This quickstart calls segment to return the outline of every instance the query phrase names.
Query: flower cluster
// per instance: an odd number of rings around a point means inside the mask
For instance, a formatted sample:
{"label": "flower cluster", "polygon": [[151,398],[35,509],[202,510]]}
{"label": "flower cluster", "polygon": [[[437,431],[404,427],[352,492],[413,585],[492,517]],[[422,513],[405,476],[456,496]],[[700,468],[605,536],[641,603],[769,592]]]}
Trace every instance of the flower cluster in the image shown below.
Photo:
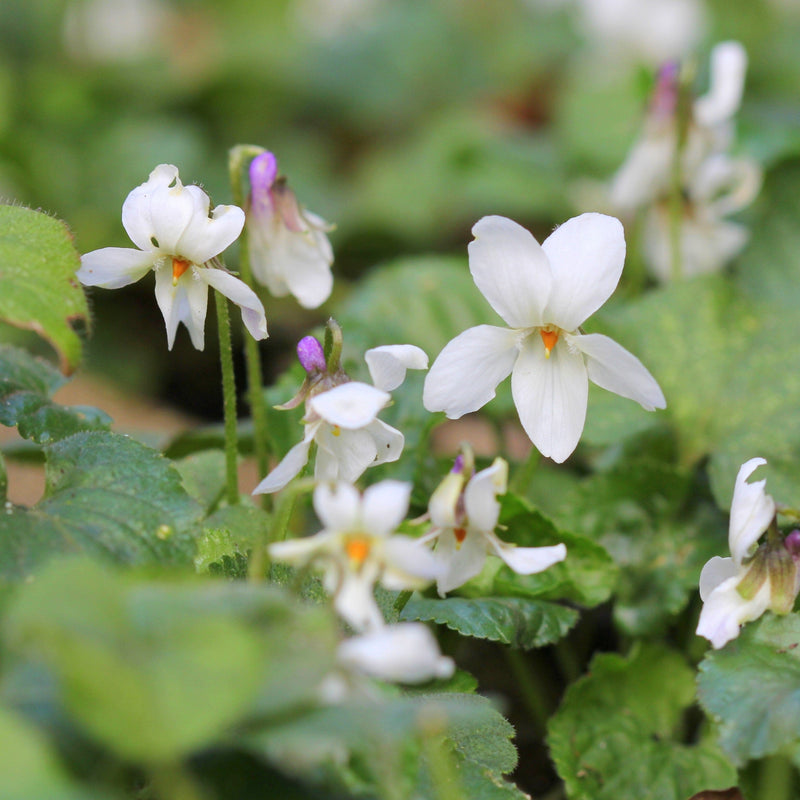
{"label": "flower cluster", "polygon": [[679,250],[682,275],[691,275],[717,271],[740,251],[748,239],[746,229],[726,218],[745,207],[755,198],[760,187],[761,177],[759,167],[750,159],[730,156],[733,119],[741,103],[747,63],[746,51],[737,41],[718,44],[711,53],[710,85],[707,93],[691,102],[681,101],[685,93],[680,66],[674,62],[664,65],[659,74],[644,132],[611,182],[609,198],[615,212],[628,216],[641,211],[644,215],[644,254],[648,267],[656,278],[665,281],[673,277],[671,199],[678,179],[682,205],[679,236]]}

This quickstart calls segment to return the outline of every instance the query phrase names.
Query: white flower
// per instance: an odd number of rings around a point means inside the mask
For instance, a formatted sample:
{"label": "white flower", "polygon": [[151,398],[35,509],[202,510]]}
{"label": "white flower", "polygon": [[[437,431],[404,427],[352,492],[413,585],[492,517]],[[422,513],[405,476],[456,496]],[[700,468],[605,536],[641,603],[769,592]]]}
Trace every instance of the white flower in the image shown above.
{"label": "white flower", "polygon": [[506,493],[508,467],[507,462],[497,457],[491,466],[470,477],[463,456],[459,456],[453,469],[434,492],[429,502],[429,512],[434,529],[419,541],[424,542],[436,539],[436,554],[447,567],[437,580],[437,590],[441,597],[481,572],[488,552],[497,555],[516,573],[526,575],[540,572],[567,557],[565,544],[545,547],[521,547],[501,541],[494,532],[501,509],[497,497]]}
{"label": "white flower", "polygon": [[346,639],[339,647],[337,652],[339,664],[347,668],[387,682],[420,683],[435,679],[451,678],[455,668],[453,660],[441,654],[436,639],[423,623],[401,623],[393,625],[380,627],[373,631]]}
{"label": "white flower", "polygon": [[[298,347],[302,363],[314,380],[306,398],[305,431],[302,441],[289,450],[285,457],[256,487],[252,494],[271,493],[284,488],[301,470],[308,461],[311,444],[316,442],[315,476],[317,480],[332,480],[355,481],[368,467],[398,460],[402,452],[405,438],[401,432],[378,419],[378,414],[392,400],[389,392],[401,384],[407,369],[425,369],[429,360],[420,348],[410,345],[394,345],[374,348],[366,352],[365,357],[374,385],[349,380],[343,373],[329,375],[323,371],[325,362],[321,346],[311,337],[306,337]],[[301,351],[301,347],[312,347],[313,355]]]}
{"label": "white flower", "polygon": [[322,483],[316,487],[313,497],[315,511],[325,527],[312,537],[270,544],[269,553],[272,559],[297,565],[318,564],[324,569],[324,586],[334,597],[334,608],[357,631],[376,630],[385,623],[373,596],[373,587],[378,580],[389,590],[421,589],[439,574],[441,567],[433,555],[419,547],[417,540],[405,536],[392,534],[407,513],[411,484],[388,480],[372,485],[361,496],[353,486],[345,483]]}
{"label": "white flower", "polygon": [[228,272],[205,265],[237,239],[244,223],[244,212],[236,206],[219,205],[209,213],[210,199],[198,185],[182,186],[176,166],[161,164],[152,171],[148,180],[130,193],[122,206],[122,224],[138,249],[109,247],[90,252],[83,256],[77,276],[84,285],[113,289],[123,287],[140,279],[151,269],[156,271],[156,298],[166,324],[168,347],[172,348],[179,322],[187,327],[194,347],[203,350],[208,287],[214,288],[240,307],[245,325],[255,340],[268,336],[263,305],[252,290]]}
{"label": "white flower", "polygon": [[754,458],[744,463],[737,474],[730,514],[729,535],[730,558],[713,557],[704,566],[700,576],[699,589],[703,605],[696,632],[709,640],[714,648],[719,648],[737,636],[741,625],[759,617],[768,609],[784,614],[790,611],[798,591],[799,574],[792,554],[781,539],[769,540],[754,552],[757,541],[772,524],[776,514],[774,499],[764,492],[766,480],[750,483],[746,481],[757,467],[767,463],[763,458]]}
{"label": "white flower", "polygon": [[248,248],[251,266],[255,279],[266,286],[275,297],[282,297],[291,293],[304,308],[316,308],[329,297],[333,284],[331,269],[333,252],[325,232],[330,229],[327,223],[319,217],[301,208],[285,180],[277,177],[277,162],[272,152],[263,152],[251,161],[249,171],[251,191],[247,217]]}
{"label": "white flower", "polygon": [[525,431],[542,454],[562,463],[576,448],[585,422],[589,381],[639,403],[648,410],[665,407],[664,397],[656,381],[637,358],[605,335],[580,333],[580,325],[609,298],[618,283],[626,253],[622,225],[614,218],[592,212],[566,221],[540,246],[529,232],[506,217],[486,216],[473,227],[474,241],[469,244],[470,270],[479,289],[510,328],[482,325],[469,329],[451,341],[438,356],[425,381],[423,403],[429,411],[443,410],[451,419],[479,409],[494,397],[497,384],[511,373],[513,399]]}

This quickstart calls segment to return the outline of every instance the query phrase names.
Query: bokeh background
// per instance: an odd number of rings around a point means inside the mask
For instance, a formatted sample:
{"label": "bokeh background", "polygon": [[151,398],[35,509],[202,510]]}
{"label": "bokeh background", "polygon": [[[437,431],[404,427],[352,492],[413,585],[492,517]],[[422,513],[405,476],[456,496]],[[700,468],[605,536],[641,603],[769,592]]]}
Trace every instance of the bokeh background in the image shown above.
{"label": "bokeh background", "polygon": [[[404,255],[434,252],[465,255],[471,225],[485,213],[507,214],[540,236],[586,205],[585,182],[609,180],[639,132],[657,66],[670,57],[694,58],[701,87],[711,44],[730,37],[742,41],[751,57],[744,103],[738,122],[737,148],[758,159],[766,171],[779,171],[800,152],[800,3],[796,0],[548,0],[267,0],[4,0],[0,5],[0,198],[42,209],[68,221],[81,251],[129,244],[119,218],[123,199],[161,161],[178,165],[184,182],[201,182],[216,203],[230,202],[226,152],[238,142],[271,148],[302,203],[334,224],[336,290],[329,304],[314,312],[302,311],[293,300],[264,298],[272,337],[261,345],[267,379],[272,382],[291,359],[293,343],[331,312],[357,281],[380,264]],[[105,374],[124,389],[167,400],[200,418],[213,420],[220,414],[213,327],[207,331],[207,353],[195,352],[182,329],[172,355],[167,353],[150,278],[121,292],[92,291],[94,323],[85,368]]]}

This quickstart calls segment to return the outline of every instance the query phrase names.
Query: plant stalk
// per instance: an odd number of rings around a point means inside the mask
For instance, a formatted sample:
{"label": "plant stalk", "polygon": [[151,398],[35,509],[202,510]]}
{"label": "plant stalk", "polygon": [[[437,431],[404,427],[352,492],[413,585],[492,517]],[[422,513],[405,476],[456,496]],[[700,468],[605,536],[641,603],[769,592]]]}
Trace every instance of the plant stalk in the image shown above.
{"label": "plant stalk", "polygon": [[214,291],[215,296],[217,315],[220,359],[222,379],[226,464],[226,496],[229,505],[236,505],[239,501],[237,460],[238,456],[235,377],[234,373],[228,300],[221,293]]}

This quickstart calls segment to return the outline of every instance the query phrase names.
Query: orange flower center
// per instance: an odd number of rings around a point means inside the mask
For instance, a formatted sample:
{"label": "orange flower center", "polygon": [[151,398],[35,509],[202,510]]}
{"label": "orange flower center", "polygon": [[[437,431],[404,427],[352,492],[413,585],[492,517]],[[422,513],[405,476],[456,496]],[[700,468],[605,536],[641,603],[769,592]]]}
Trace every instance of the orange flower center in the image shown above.
{"label": "orange flower center", "polygon": [[457,542],[459,544],[463,543],[464,539],[466,538],[467,532],[466,528],[462,527],[453,528],[453,532]]}
{"label": "orange flower center", "polygon": [[555,346],[559,337],[559,331],[543,328],[539,332],[544,345],[546,358],[549,358],[552,350]]}
{"label": "orange flower center", "polygon": [[173,257],[172,259],[173,285],[177,285],[179,279],[189,268],[192,263],[184,259]]}
{"label": "orange flower center", "polygon": [[354,538],[347,541],[345,545],[345,551],[348,557],[355,567],[358,568],[363,564],[369,554],[371,546],[369,540],[358,538]]}

